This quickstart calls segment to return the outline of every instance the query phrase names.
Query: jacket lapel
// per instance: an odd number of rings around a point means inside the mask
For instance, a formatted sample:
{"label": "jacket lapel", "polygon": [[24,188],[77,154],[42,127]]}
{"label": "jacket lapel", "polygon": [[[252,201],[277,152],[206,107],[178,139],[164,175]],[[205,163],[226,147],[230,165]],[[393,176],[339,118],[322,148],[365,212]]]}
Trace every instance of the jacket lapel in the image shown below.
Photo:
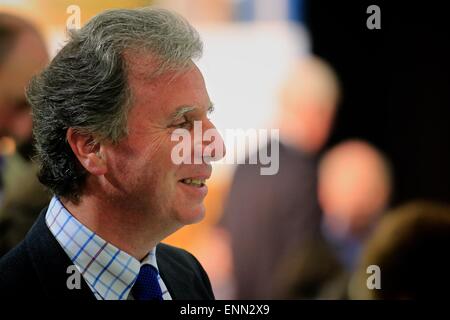
{"label": "jacket lapel", "polygon": [[172,255],[168,254],[163,246],[158,245],[156,252],[158,267],[161,276],[173,300],[189,300],[201,298],[202,297],[197,297],[195,291],[193,291],[193,285],[195,282],[195,277],[193,271],[180,264]]}
{"label": "jacket lapel", "polygon": [[94,295],[81,275],[81,288],[70,290],[67,285],[67,281],[72,273],[68,272],[68,267],[74,265],[55,238],[47,226],[45,220],[45,216],[47,209],[46,207],[41,213],[36,222],[29,232],[25,240],[33,266],[38,276],[40,284],[46,296],[62,299],[68,298],[73,299],[95,299]]}

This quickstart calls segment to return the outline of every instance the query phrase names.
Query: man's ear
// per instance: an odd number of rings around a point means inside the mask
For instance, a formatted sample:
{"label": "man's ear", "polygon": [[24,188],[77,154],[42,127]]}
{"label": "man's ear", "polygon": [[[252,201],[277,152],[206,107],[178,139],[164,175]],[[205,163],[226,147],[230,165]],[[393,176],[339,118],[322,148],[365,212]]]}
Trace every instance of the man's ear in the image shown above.
{"label": "man's ear", "polygon": [[90,173],[97,176],[104,175],[107,171],[106,160],[103,155],[102,145],[99,143],[94,143],[94,139],[92,135],[80,133],[72,128],[68,128],[66,135],[66,138],[73,152],[79,161],[82,166]]}

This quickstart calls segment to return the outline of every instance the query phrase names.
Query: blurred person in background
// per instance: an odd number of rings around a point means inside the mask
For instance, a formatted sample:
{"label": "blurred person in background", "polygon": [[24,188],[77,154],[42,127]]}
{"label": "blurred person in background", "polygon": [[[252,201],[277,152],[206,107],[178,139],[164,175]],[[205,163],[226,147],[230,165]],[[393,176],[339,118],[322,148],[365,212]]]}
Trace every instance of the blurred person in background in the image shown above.
{"label": "blurred person in background", "polygon": [[10,154],[0,154],[0,186],[1,190],[0,205],[0,257],[22,240],[43,207],[50,199],[49,195],[39,183],[37,177],[37,166],[30,161],[33,154],[31,109],[25,98],[25,88],[33,75],[41,70],[48,62],[48,55],[44,41],[34,27],[26,21],[18,17],[4,13],[0,13],[0,143],[5,147],[0,149],[5,151],[7,143]]}
{"label": "blurred person in background", "polygon": [[[339,144],[326,153],[320,161],[319,172],[319,183],[318,188],[319,200],[323,213],[323,227],[324,235],[330,239],[343,240],[348,237],[352,237],[356,239],[363,239],[388,204],[391,193],[392,182],[390,169],[387,160],[382,153],[369,143],[359,140],[349,140]],[[342,262],[349,267],[354,264],[355,255],[352,250],[343,250],[342,255]]]}
{"label": "blurred person in background", "polygon": [[272,141],[266,146],[270,151],[272,143],[279,143],[279,171],[274,175],[260,175],[260,165],[238,165],[236,169],[224,209],[222,220],[219,225],[227,232],[230,243],[235,286],[235,299],[270,299],[274,297],[275,274],[280,262],[290,256],[293,250],[320,231],[320,209],[317,201],[316,184],[316,157],[328,138],[338,102],[339,92],[337,77],[327,63],[316,57],[307,57],[299,60],[288,75],[280,90],[279,112],[275,127],[280,130],[280,141]]}
{"label": "blurred person in background", "polygon": [[[350,299],[441,299],[450,297],[450,280],[448,276],[449,264],[448,254],[450,243],[450,206],[444,203],[420,200],[415,200],[399,206],[385,214],[364,248],[356,270],[350,283]],[[368,279],[372,273],[367,271],[369,266],[377,266],[379,270],[379,284],[377,288],[367,284],[373,280]]]}
{"label": "blurred person in background", "polygon": [[379,151],[368,143],[360,140],[349,140],[339,144],[324,154],[320,162],[318,174],[318,195],[323,214],[321,231],[304,246],[298,249],[297,253],[284,262],[278,273],[279,278],[277,292],[278,297],[283,298],[318,299],[348,299],[347,293],[348,279],[354,268],[362,246],[367,237],[388,205],[391,192],[391,174],[387,161]]}

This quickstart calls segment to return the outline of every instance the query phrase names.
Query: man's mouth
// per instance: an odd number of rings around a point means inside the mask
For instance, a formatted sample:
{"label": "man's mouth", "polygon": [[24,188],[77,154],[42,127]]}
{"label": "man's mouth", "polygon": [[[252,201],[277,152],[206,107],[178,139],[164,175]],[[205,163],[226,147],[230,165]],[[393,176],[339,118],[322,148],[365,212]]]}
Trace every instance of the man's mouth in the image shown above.
{"label": "man's mouth", "polygon": [[205,183],[206,179],[199,179],[191,178],[181,179],[180,181],[185,184],[188,185],[200,188],[201,187],[205,186]]}

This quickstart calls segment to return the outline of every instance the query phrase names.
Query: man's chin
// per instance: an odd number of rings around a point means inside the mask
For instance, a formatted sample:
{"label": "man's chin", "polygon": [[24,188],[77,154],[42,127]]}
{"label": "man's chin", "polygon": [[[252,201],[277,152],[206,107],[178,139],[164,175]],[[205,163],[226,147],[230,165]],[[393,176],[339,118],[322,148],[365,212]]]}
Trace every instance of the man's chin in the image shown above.
{"label": "man's chin", "polygon": [[201,203],[201,204],[193,206],[192,207],[188,209],[187,207],[181,209],[179,213],[178,214],[178,218],[179,222],[183,225],[188,225],[197,223],[201,221],[205,216],[205,207],[203,203]]}

